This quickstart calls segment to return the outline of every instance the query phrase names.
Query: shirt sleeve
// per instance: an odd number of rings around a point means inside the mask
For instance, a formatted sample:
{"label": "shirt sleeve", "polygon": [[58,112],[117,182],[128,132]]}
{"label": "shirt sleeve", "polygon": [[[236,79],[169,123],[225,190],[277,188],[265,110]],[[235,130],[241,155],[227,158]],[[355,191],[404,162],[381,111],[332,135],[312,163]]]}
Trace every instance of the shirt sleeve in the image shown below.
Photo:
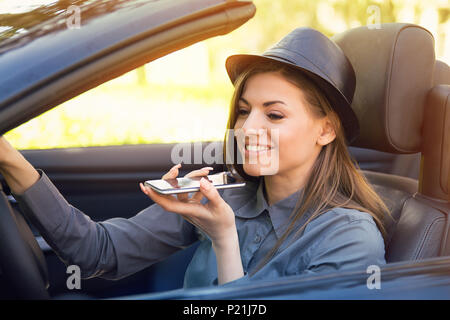
{"label": "shirt sleeve", "polygon": [[139,271],[167,257],[176,251],[185,248],[197,240],[195,227],[177,214],[166,211],[156,204],[150,206],[131,218],[114,218],[100,222],[94,222],[85,214],[68,203],[42,170],[38,169],[40,179],[22,194],[13,194],[24,214],[37,229],[62,261],[67,265],[75,264],[80,267],[82,277],[86,279],[97,276],[108,279],[119,279]]}
{"label": "shirt sleeve", "polygon": [[360,268],[366,268],[371,265],[382,265],[386,263],[385,258],[385,251],[383,239],[379,230],[374,222],[367,219],[359,219],[348,222],[329,231],[312,249],[310,253],[310,260],[306,270],[301,274],[314,274],[326,272],[328,273],[343,269]]}

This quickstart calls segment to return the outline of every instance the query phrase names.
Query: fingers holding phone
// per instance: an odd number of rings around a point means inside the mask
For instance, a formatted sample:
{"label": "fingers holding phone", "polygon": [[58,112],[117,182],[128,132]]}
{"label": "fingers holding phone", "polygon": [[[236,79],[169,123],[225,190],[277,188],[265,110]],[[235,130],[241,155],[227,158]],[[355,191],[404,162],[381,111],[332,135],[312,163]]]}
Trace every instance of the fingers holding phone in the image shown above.
{"label": "fingers holding phone", "polygon": [[[190,198],[188,197],[188,193],[183,193],[177,194],[178,199],[181,201],[188,202],[188,201],[193,202],[200,202],[203,197],[203,194],[199,191],[198,191],[194,193],[194,195]],[[207,176],[212,169],[214,168],[210,167],[205,167],[200,169],[192,171],[185,175],[184,177],[189,178],[205,176]],[[180,166],[181,168],[181,164],[179,164]]]}
{"label": "fingers holding phone", "polygon": [[[176,193],[177,198],[173,197],[172,194],[164,194],[154,190],[150,185],[140,183],[141,190],[155,202],[161,206],[164,210],[178,214],[195,226],[204,231],[210,238],[214,242],[218,241],[221,242],[230,237],[226,236],[235,231],[234,214],[232,209],[224,200],[219,193],[215,186],[210,180],[214,175],[208,177],[208,172],[214,168],[208,167],[190,172],[184,177],[189,180],[193,178],[203,177],[199,180],[200,186],[199,191],[191,191],[196,193],[190,198],[188,198],[188,193]],[[176,165],[163,176],[164,179],[176,179],[180,165]],[[200,202],[204,195],[209,200],[205,205]]]}
{"label": "fingers holding phone", "polygon": [[208,172],[214,169],[211,167],[205,167],[200,169],[192,171],[184,176],[189,178],[199,176],[206,176],[210,173]]}
{"label": "fingers holding phone", "polygon": [[178,170],[181,166],[181,164],[177,164],[171,168],[167,173],[162,176],[162,179],[173,179],[177,177],[179,173],[179,170]]}
{"label": "fingers holding phone", "polygon": [[[173,188],[178,188],[178,183],[176,178],[178,177],[179,171],[181,164],[177,164],[170,169],[167,173],[162,176],[162,179],[165,180],[171,184]],[[200,191],[196,191],[190,199],[187,193],[180,193],[176,194],[178,199],[179,200],[185,202],[193,202],[198,203],[203,199],[203,195]],[[204,176],[208,176],[209,172],[214,169],[211,167],[205,167],[200,169],[196,170],[190,172],[183,177],[187,178],[200,177]],[[150,197],[149,193],[150,187],[145,186],[141,183],[141,189],[146,195]],[[170,196],[169,194],[165,197]]]}
{"label": "fingers holding phone", "polygon": [[[203,176],[207,177],[209,173],[214,168],[210,167],[205,167],[200,169],[192,171],[183,177],[185,177],[190,178]],[[196,192],[195,192],[193,196],[189,199],[187,193],[179,194],[178,197],[181,201],[185,201],[198,202],[198,203],[202,200],[203,196],[202,192],[198,191]]]}

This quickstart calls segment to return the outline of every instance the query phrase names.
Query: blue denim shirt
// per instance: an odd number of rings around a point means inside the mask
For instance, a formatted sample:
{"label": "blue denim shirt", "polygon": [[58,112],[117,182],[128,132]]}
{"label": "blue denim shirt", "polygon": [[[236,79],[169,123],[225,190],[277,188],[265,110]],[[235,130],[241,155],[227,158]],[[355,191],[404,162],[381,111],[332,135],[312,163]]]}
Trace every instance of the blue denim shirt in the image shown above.
{"label": "blue denim shirt", "polygon": [[[177,214],[166,211],[155,203],[131,218],[115,218],[100,222],[95,222],[82,212],[68,203],[48,178],[43,171],[38,170],[41,176],[39,180],[22,194],[14,196],[27,216],[38,229],[43,237],[62,260],[67,264],[76,264],[80,267],[83,279],[96,276],[108,279],[119,279],[139,271],[167,257],[176,251],[185,248],[200,239],[201,241],[186,271],[184,287],[208,286],[217,284],[217,268],[215,255],[210,241],[207,236]],[[282,235],[286,228],[291,214],[301,194],[302,189],[269,207],[265,199],[263,178],[259,183],[248,182],[244,188],[219,190],[222,197],[232,208],[235,213],[242,263],[246,275],[225,285],[231,285],[259,279],[271,279],[288,275],[321,273],[356,267],[366,268],[373,264],[380,265],[385,263],[383,238],[369,213],[343,208],[335,208],[310,221],[299,237],[294,237],[296,228],[268,263],[251,277],[249,275],[262,260]],[[295,223],[295,228],[301,227],[312,212],[308,211]]]}
{"label": "blue denim shirt", "polygon": [[[257,185],[249,184],[245,195],[239,190],[227,190],[221,195],[233,208],[235,213],[242,260],[245,276],[226,285],[245,282],[249,280],[266,279],[273,279],[284,276],[303,274],[314,274],[324,272],[331,272],[346,268],[360,267],[365,269],[370,265],[380,265],[385,264],[385,251],[383,238],[372,217],[367,213],[356,210],[341,208],[336,208],[325,213],[309,222],[300,236],[295,234],[305,223],[312,214],[312,210],[308,210],[294,225],[294,229],[285,240],[273,258],[261,269],[253,275],[249,276],[270,251],[285,232],[290,221],[290,216],[300,197],[303,189],[297,191],[286,198],[270,206],[265,199],[263,178]],[[211,242],[206,238],[200,245],[187,269],[185,279],[185,287],[207,286],[217,284],[217,267]],[[239,199],[240,204],[235,206]]]}

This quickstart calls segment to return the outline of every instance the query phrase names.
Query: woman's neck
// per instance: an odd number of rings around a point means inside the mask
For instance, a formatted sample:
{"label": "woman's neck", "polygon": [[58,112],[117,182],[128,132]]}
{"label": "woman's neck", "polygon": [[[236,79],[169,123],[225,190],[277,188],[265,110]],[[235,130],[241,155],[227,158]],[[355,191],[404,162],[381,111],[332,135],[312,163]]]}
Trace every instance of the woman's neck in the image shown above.
{"label": "woman's neck", "polygon": [[266,200],[269,205],[270,206],[285,198],[294,193],[305,186],[307,177],[307,174],[296,174],[291,173],[287,175],[283,175],[279,174],[270,176],[263,176],[264,182]]}

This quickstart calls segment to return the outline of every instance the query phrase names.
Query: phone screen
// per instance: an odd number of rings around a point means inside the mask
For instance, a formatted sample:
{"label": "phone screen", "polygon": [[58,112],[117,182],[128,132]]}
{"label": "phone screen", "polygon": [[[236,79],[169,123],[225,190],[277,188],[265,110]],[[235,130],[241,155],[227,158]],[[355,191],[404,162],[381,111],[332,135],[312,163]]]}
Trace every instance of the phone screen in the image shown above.
{"label": "phone screen", "polygon": [[[203,177],[193,177],[189,178],[183,177],[182,178],[151,180],[146,181],[146,183],[158,191],[172,191],[176,193],[178,191],[188,192],[191,191],[197,191],[200,187],[200,179]],[[228,172],[222,172],[220,173],[206,176],[202,176],[208,179],[215,187],[219,189],[224,187],[233,185],[240,186],[246,185],[244,181],[239,181]]]}

